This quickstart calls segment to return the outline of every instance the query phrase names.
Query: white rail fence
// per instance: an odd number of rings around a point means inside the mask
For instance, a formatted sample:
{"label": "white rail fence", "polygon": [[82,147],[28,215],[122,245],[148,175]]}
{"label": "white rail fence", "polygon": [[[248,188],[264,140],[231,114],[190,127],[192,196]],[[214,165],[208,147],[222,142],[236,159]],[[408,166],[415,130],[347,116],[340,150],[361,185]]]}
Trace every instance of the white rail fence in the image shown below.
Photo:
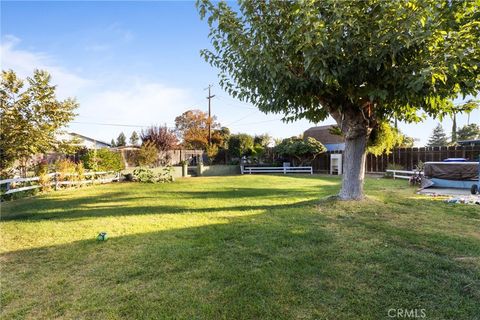
{"label": "white rail fence", "polygon": [[414,171],[396,170],[386,170],[386,172],[394,174],[393,175],[393,179],[409,179],[413,176],[415,175],[419,175],[423,176],[424,173],[421,171]]}
{"label": "white rail fence", "polygon": [[[63,180],[59,179],[61,176],[66,177],[75,177],[79,175],[75,173],[69,174],[62,174],[58,172],[47,174],[51,181],[47,184],[54,187],[56,191],[61,186],[70,185],[74,185],[78,186],[91,183],[93,184],[97,183],[101,184],[119,181],[120,177],[120,173],[112,171],[105,171],[103,172],[88,172],[83,174],[84,177],[90,177],[90,178],[79,180]],[[6,189],[3,195],[40,188],[44,187],[39,183],[40,177],[32,177],[30,178],[15,178],[0,180],[0,185],[6,185]],[[23,186],[21,185],[35,183],[37,184]]]}
{"label": "white rail fence", "polygon": [[241,174],[264,173],[281,173],[285,174],[290,173],[306,173],[313,174],[313,167],[309,166],[297,167],[261,167],[241,166]]}

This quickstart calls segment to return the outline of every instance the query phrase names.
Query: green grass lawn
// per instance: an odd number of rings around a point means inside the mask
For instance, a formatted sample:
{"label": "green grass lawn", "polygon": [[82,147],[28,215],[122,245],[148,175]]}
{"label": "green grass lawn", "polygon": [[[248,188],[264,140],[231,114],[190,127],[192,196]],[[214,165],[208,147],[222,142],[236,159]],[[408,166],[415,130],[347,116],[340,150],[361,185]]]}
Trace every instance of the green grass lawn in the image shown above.
{"label": "green grass lawn", "polygon": [[[118,183],[49,193],[41,196],[2,204],[1,235],[1,319],[95,319],[388,319],[388,309],[425,309],[426,319],[480,319],[480,210],[478,206],[450,205],[436,199],[417,196],[405,181],[370,179],[365,183],[369,199],[363,202],[334,202],[320,199],[339,191],[339,179],[314,176],[269,176],[264,175],[184,179],[172,184],[156,184]],[[102,243],[94,239],[100,231],[107,231],[111,239]]]}

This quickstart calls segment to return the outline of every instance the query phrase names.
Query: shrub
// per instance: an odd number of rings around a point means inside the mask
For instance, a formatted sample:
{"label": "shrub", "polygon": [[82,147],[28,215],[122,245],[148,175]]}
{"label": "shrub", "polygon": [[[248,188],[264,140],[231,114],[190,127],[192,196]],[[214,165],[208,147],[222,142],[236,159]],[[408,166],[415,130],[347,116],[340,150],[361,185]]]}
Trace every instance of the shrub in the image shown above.
{"label": "shrub", "polygon": [[[144,168],[138,168],[133,171],[132,179],[131,180],[140,182],[149,183],[155,183],[159,182],[163,183],[172,182],[174,181],[173,172],[173,166],[167,166],[162,168],[160,173],[156,174],[150,169]],[[131,181],[127,177],[126,175],[127,181]]]}
{"label": "shrub", "polygon": [[76,167],[75,163],[67,159],[60,159],[62,160],[58,160],[55,164],[55,169],[59,174],[58,180],[60,181],[64,181],[68,180],[71,176],[73,181],[73,176],[76,172]]}
{"label": "shrub", "polygon": [[147,183],[154,183],[156,182],[156,178],[154,173],[152,170],[145,168],[138,168],[133,171],[133,176],[135,181]]}
{"label": "shrub", "polygon": [[35,170],[35,175],[39,177],[39,181],[38,182],[39,184],[42,188],[42,190],[46,191],[50,189],[50,177],[48,174],[49,169],[48,162],[43,160],[36,165]]}
{"label": "shrub", "polygon": [[75,169],[76,177],[78,181],[81,181],[85,179],[85,170],[82,162],[78,162],[80,163],[77,163]]}
{"label": "shrub", "polygon": [[125,167],[121,154],[117,152],[111,151],[107,149],[103,148],[103,149],[94,150],[90,150],[85,154],[82,157],[84,168],[89,169],[95,171],[115,171],[117,172],[123,170]]}
{"label": "shrub", "polygon": [[153,142],[149,141],[146,141],[141,147],[139,151],[138,152],[137,160],[139,165],[141,166],[145,166],[150,167],[156,164],[158,160],[158,151],[156,146]]}
{"label": "shrub", "polygon": [[217,145],[211,144],[206,146],[206,152],[209,162],[209,164],[212,164],[217,155],[219,151],[219,149]]}

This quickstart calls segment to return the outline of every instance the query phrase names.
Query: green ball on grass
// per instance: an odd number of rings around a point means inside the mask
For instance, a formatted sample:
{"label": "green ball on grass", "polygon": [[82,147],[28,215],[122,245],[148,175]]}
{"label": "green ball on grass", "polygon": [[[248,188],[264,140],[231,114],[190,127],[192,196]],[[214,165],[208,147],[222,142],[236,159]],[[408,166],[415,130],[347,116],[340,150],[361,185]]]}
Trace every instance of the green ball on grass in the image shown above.
{"label": "green ball on grass", "polygon": [[97,239],[99,241],[106,241],[108,238],[108,236],[106,232],[102,232],[98,234]]}

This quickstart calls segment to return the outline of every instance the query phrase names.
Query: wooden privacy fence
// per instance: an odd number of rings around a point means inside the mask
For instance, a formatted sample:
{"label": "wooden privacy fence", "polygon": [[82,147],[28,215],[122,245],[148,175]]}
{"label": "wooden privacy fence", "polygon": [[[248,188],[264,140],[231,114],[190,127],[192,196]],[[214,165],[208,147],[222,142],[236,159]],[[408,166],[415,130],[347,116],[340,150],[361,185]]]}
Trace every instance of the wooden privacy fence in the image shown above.
{"label": "wooden privacy fence", "polygon": [[[120,174],[112,171],[106,172],[89,172],[82,174],[86,179],[79,180],[74,178],[70,180],[59,179],[62,177],[79,177],[76,173],[67,174],[56,172],[45,175],[48,176],[50,181],[47,182],[47,186],[54,186],[55,190],[61,186],[70,185],[78,186],[91,183],[107,183],[115,181],[119,181]],[[40,184],[40,177],[32,177],[30,178],[15,178],[0,180],[0,187],[4,185],[2,195],[6,195],[18,192],[30,190],[45,187],[45,184]]]}
{"label": "wooden privacy fence", "polygon": [[[401,148],[395,149],[390,153],[377,156],[368,153],[366,160],[366,172],[373,173],[382,173],[386,172],[388,164],[395,164],[396,166],[409,171],[415,170],[417,165],[421,162],[438,161],[442,161],[447,158],[464,158],[473,161],[478,161],[480,154],[480,146],[461,146],[439,147],[425,147]],[[321,154],[314,160],[312,164],[314,172],[324,173],[328,173],[330,168],[330,155],[333,153],[342,153],[342,151],[332,151]]]}

